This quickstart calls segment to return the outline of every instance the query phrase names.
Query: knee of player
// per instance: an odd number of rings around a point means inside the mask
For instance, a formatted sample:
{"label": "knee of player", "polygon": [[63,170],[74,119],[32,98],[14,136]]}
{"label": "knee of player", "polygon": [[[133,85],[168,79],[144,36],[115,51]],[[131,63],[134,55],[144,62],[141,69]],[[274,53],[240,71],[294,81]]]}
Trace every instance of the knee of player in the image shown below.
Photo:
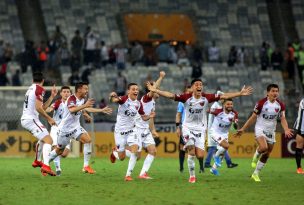
{"label": "knee of player", "polygon": [[149,153],[151,155],[156,156],[157,151],[156,150],[155,148],[154,150],[150,150]]}
{"label": "knee of player", "polygon": [[229,144],[225,145],[222,147],[227,150],[229,149]]}
{"label": "knee of player", "polygon": [[268,147],[266,146],[261,146],[260,148],[260,152],[263,153],[264,153],[268,152]]}

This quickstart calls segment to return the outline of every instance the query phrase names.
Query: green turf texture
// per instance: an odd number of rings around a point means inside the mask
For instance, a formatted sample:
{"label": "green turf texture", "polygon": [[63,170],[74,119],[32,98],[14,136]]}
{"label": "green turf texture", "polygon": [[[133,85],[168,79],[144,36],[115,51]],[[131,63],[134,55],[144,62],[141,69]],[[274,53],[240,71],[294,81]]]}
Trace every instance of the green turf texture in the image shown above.
{"label": "green turf texture", "polygon": [[[197,183],[193,184],[188,183],[189,174],[186,168],[184,173],[179,173],[178,159],[166,159],[156,158],[150,170],[150,175],[154,180],[141,180],[137,178],[143,163],[143,159],[138,162],[133,173],[134,181],[128,182],[123,181],[126,172],[128,160],[111,164],[109,160],[96,158],[91,160],[97,173],[93,175],[85,174],[81,172],[83,160],[79,158],[75,159],[70,158],[61,160],[63,172],[61,177],[42,177],[39,169],[31,168],[32,158],[0,158],[1,169],[0,174],[0,205],[21,204],[71,204],[75,205],[82,204],[120,204],[124,205],[157,204],[175,205],[180,204],[187,205],[198,204],[202,205],[209,204],[241,205],[245,204],[262,205],[275,205],[282,204],[286,205],[303,204],[304,200],[304,175],[295,174],[296,168],[294,159],[270,159],[260,176],[262,183],[257,183],[249,178],[253,170],[250,166],[250,159],[234,159],[234,162],[239,163],[239,167],[230,169],[226,168],[225,164],[220,170],[220,176],[214,176],[207,170],[202,174],[197,173]],[[196,162],[196,170],[198,170],[198,162]]]}

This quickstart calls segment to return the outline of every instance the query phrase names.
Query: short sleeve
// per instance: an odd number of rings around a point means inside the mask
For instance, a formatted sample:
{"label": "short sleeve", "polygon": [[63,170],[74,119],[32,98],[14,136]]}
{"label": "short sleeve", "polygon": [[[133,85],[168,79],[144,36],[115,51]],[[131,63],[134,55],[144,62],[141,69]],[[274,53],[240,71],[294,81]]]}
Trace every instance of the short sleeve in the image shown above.
{"label": "short sleeve", "polygon": [[254,111],[253,112],[258,115],[261,113],[263,106],[267,99],[268,98],[265,98],[257,102],[254,108]]}
{"label": "short sleeve", "polygon": [[73,107],[77,106],[76,105],[76,97],[73,95],[69,97],[67,103],[68,108]]}
{"label": "short sleeve", "polygon": [[45,92],[44,88],[38,85],[36,85],[35,95],[37,100],[41,101],[42,102],[43,102],[43,98],[45,94]]}
{"label": "short sleeve", "polygon": [[184,93],[182,94],[176,94],[174,100],[177,101],[185,103],[192,95],[192,93]]}
{"label": "short sleeve", "polygon": [[56,102],[52,104],[52,108],[55,110],[57,110],[59,107],[61,103],[61,99],[59,99],[55,101]]}
{"label": "short sleeve", "polygon": [[202,93],[202,96],[206,98],[208,101],[210,103],[220,100],[220,95],[216,94],[210,94]]}
{"label": "short sleeve", "polygon": [[145,115],[145,112],[144,112],[142,103],[140,101],[140,104],[138,112],[140,115]]}
{"label": "short sleeve", "polygon": [[119,96],[119,99],[118,104],[123,104],[127,101],[128,97],[127,95],[123,96]]}

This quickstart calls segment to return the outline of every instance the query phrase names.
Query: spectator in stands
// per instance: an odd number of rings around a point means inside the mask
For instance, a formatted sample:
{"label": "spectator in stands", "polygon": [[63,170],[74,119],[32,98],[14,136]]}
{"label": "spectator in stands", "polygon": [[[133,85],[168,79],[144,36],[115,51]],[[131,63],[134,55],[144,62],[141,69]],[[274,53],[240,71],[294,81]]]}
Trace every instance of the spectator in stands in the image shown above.
{"label": "spectator in stands", "polygon": [[10,83],[9,82],[9,81],[6,74],[7,72],[7,65],[6,63],[2,63],[0,69],[1,69],[0,72],[0,86],[5,86]]}
{"label": "spectator in stands", "polygon": [[72,55],[74,55],[74,56],[79,58],[80,60],[81,58],[81,53],[83,46],[83,40],[81,36],[80,35],[80,31],[77,29],[75,32],[75,34],[72,39],[71,42],[71,47]]}
{"label": "spectator in stands", "polygon": [[21,86],[22,84],[21,85],[20,75],[20,71],[18,68],[13,75],[12,78],[11,83],[12,81],[12,86]]}
{"label": "spectator in stands", "polygon": [[59,46],[58,42],[56,41],[55,41],[54,37],[51,37],[49,41],[48,40],[49,56],[48,65],[48,69],[54,69],[58,67],[58,58],[57,53]]}
{"label": "spectator in stands", "polygon": [[34,42],[32,41],[27,40],[25,44],[25,46],[24,50],[21,54],[20,60],[20,64],[22,72],[23,73],[27,72],[27,67],[30,65],[33,73],[37,70],[38,60],[36,54],[36,52],[34,46]]}
{"label": "spectator in stands", "polygon": [[202,75],[202,71],[201,66],[202,66],[200,62],[194,61],[192,63],[192,76],[191,74],[192,79],[197,79],[201,77]]}
{"label": "spectator in stands", "polygon": [[295,38],[294,43],[293,41],[292,46],[294,50],[294,56],[296,63],[298,62],[299,52],[301,45],[299,38]]}
{"label": "spectator in stands", "polygon": [[298,68],[299,74],[301,81],[301,82],[304,87],[304,79],[303,81],[304,77],[304,50],[303,46],[300,46],[298,56]]}
{"label": "spectator in stands", "polygon": [[228,56],[228,61],[227,63],[229,67],[233,67],[237,60],[237,51],[235,46],[231,46]]}
{"label": "spectator in stands", "polygon": [[6,63],[11,61],[13,58],[13,53],[14,55],[12,45],[9,43],[5,43],[4,52],[3,56]]}
{"label": "spectator in stands", "polygon": [[122,44],[119,44],[114,50],[114,52],[116,56],[116,61],[117,69],[119,70],[123,70],[125,69],[127,56],[128,50],[125,48],[124,48]]}
{"label": "spectator in stands", "polygon": [[59,25],[57,25],[56,28],[56,30],[54,34],[54,40],[58,46],[59,47],[63,47],[61,46],[65,43],[67,43],[67,37],[62,33]]}
{"label": "spectator in stands", "polygon": [[116,55],[114,51],[115,47],[114,46],[110,46],[109,49],[109,63],[113,65],[114,64],[116,63]]}
{"label": "spectator in stands", "polygon": [[101,109],[107,106],[107,104],[104,98],[101,98],[99,105],[100,110]]}
{"label": "spectator in stands", "polygon": [[246,65],[245,64],[245,58],[247,58],[248,54],[245,49],[246,48],[242,47],[238,49],[237,52],[237,63],[242,66]]}
{"label": "spectator in stands", "polygon": [[66,42],[64,43],[63,43],[61,47],[58,49],[58,53],[60,62],[60,64],[65,66],[69,65],[70,59],[70,51],[68,50],[68,46]]}
{"label": "spectator in stands", "polygon": [[267,69],[269,65],[269,60],[267,48],[267,44],[268,43],[264,42],[263,41],[262,46],[260,50],[260,58],[261,70],[267,70]]}
{"label": "spectator in stands", "polygon": [[100,49],[101,60],[102,66],[106,66],[109,62],[109,51],[104,41],[99,42],[101,43],[101,51]]}
{"label": "spectator in stands", "polygon": [[194,45],[192,55],[192,61],[202,63],[203,61],[203,56],[202,49],[199,43],[198,43]]}
{"label": "spectator in stands", "polygon": [[87,67],[83,72],[81,76],[81,80],[82,82],[86,82],[89,83],[89,77],[91,73],[91,68],[89,67]]}
{"label": "spectator in stands", "polygon": [[294,52],[294,48],[293,48],[291,43],[288,43],[288,47],[285,53],[286,69],[288,73],[288,77],[291,79],[295,78],[294,77],[295,63]]}
{"label": "spectator in stands", "polygon": [[177,54],[175,50],[175,46],[174,45],[170,45],[168,60],[167,62],[170,63],[176,64],[178,59]]}
{"label": "spectator in stands", "polygon": [[81,66],[81,60],[77,54],[76,53],[72,53],[72,55],[70,61],[70,65],[72,73],[75,71],[78,71],[78,73]]}
{"label": "spectator in stands", "polygon": [[156,51],[156,55],[159,62],[168,62],[169,58],[170,48],[169,44],[166,42],[161,42],[158,47],[157,47],[155,51]]}
{"label": "spectator in stands", "polygon": [[0,61],[1,63],[4,56],[4,47],[3,42],[4,44],[3,40],[0,40]]}
{"label": "spectator in stands", "polygon": [[177,60],[178,58],[177,63],[179,65],[183,65],[187,66],[189,65],[189,61],[188,59],[186,50],[184,45],[183,44],[179,44],[177,50]]}
{"label": "spectator in stands", "polygon": [[75,86],[79,81],[80,83],[79,72],[77,71],[73,71],[71,76],[69,78],[69,82],[71,86]]}
{"label": "spectator in stands", "polygon": [[276,48],[274,52],[272,53],[271,58],[271,64],[273,68],[273,70],[277,70],[282,71],[282,67],[284,60],[283,55],[280,50],[279,48]]}
{"label": "spectator in stands", "polygon": [[38,61],[38,63],[39,71],[42,72],[45,70],[46,66],[46,65],[48,58],[49,49],[45,41],[41,41],[41,42],[37,49]]}
{"label": "spectator in stands", "polygon": [[132,66],[136,65],[137,62],[141,62],[143,60],[144,52],[142,45],[137,41],[136,42],[132,42],[131,45],[131,53],[130,58]]}
{"label": "spectator in stands", "polygon": [[122,96],[125,95],[125,92],[127,88],[127,81],[125,77],[123,76],[121,72],[118,72],[118,76],[117,77],[114,85],[114,89],[118,96]]}
{"label": "spectator in stands", "polygon": [[97,48],[97,44],[98,44],[97,38],[93,32],[90,32],[87,36],[85,40],[86,44],[85,42],[84,63],[85,65],[89,65],[87,64],[91,63],[95,62],[95,52]]}
{"label": "spectator in stands", "polygon": [[212,46],[208,48],[208,58],[209,62],[219,62],[220,60],[220,51],[218,47],[216,46],[216,42],[214,41],[212,41]]}
{"label": "spectator in stands", "polygon": [[270,62],[271,56],[273,52],[273,50],[270,43],[268,42],[266,42],[266,46],[268,59],[269,60],[268,65],[269,66],[270,66]]}

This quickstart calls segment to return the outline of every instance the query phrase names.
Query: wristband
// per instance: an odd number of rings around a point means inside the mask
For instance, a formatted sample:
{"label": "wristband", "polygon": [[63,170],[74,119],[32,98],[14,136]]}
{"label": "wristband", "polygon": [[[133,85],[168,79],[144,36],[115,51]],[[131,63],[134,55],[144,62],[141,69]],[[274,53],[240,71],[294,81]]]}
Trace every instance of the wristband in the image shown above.
{"label": "wristband", "polygon": [[176,123],[176,127],[179,127],[180,123]]}

